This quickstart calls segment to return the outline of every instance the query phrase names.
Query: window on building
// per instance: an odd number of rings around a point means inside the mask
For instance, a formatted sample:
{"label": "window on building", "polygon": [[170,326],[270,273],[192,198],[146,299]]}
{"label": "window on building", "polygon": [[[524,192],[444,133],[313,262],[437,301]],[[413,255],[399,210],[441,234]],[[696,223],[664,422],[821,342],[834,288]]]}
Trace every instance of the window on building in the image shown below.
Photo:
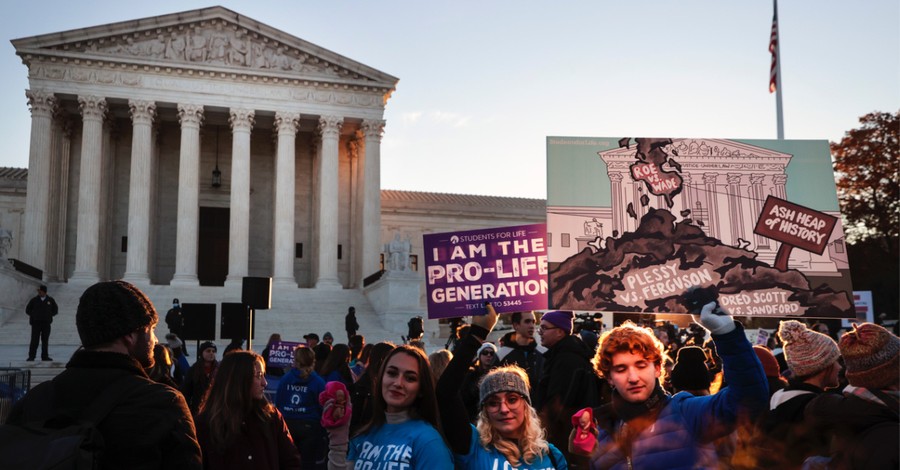
{"label": "window on building", "polygon": [[412,271],[418,271],[418,256],[414,254],[410,254],[409,259],[410,263],[409,263],[411,272]]}
{"label": "window on building", "polygon": [[834,248],[836,253],[844,253],[845,249],[844,243],[843,239],[838,239],[834,241]]}
{"label": "window on building", "polygon": [[561,246],[564,247],[570,247],[570,234],[568,233],[562,233],[561,236]]}

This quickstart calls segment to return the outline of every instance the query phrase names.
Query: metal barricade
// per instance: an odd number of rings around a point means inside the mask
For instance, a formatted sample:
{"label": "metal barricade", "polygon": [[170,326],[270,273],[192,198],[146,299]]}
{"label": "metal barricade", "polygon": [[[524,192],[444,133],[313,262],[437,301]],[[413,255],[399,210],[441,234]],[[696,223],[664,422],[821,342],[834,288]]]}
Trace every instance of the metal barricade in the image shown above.
{"label": "metal barricade", "polygon": [[14,404],[19,400],[30,390],[31,378],[31,369],[7,368],[0,368],[0,424],[5,423],[11,409]]}

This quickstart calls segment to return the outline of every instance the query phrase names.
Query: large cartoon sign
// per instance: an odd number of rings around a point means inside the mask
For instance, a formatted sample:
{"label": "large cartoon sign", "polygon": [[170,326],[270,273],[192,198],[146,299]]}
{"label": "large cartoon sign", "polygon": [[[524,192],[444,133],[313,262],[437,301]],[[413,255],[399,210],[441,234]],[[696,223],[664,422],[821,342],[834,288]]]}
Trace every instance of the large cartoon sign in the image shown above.
{"label": "large cartoon sign", "polygon": [[548,300],[546,230],[546,224],[528,225],[423,235],[426,270],[427,301],[429,318],[447,318],[485,313],[484,302],[491,302],[498,313],[546,309]]}
{"label": "large cartoon sign", "polygon": [[547,142],[548,180],[548,239],[550,308],[623,312],[686,313],[682,295],[689,286],[717,287],[721,304],[734,314],[754,316],[844,318],[854,316],[849,271],[827,141],[762,141],[710,139],[549,137]]}

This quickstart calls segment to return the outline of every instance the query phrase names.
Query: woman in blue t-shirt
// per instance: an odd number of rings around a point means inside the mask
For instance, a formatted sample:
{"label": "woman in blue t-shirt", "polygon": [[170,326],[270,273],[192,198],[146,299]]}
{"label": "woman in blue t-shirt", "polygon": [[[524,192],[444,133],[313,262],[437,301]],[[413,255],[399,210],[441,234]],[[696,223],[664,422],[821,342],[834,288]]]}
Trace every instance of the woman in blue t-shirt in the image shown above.
{"label": "woman in blue t-shirt", "polygon": [[382,364],[376,383],[372,417],[348,443],[349,416],[344,416],[348,397],[347,389],[331,381],[319,401],[326,403],[322,421],[330,435],[329,469],[362,468],[400,468],[438,470],[453,470],[453,460],[440,432],[440,422],[437,407],[433,376],[426,356],[420,349],[405,345],[392,349]]}
{"label": "woman in blue t-shirt", "polygon": [[540,420],[530,402],[530,388],[527,373],[519,367],[514,365],[498,368],[488,372],[479,384],[479,409],[476,426],[471,425],[465,409],[458,385],[462,380],[470,363],[497,321],[497,312],[488,303],[486,315],[474,317],[469,333],[457,343],[453,358],[438,381],[437,394],[444,430],[458,469],[491,469],[514,468],[520,470],[568,469],[567,463],[561,452],[547,441]]}

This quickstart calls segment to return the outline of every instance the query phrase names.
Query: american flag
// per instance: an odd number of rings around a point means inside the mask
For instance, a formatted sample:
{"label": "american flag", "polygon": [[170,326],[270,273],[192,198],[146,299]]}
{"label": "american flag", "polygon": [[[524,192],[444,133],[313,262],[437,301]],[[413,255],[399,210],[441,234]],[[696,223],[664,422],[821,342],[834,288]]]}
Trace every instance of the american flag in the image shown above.
{"label": "american flag", "polygon": [[770,72],[770,77],[769,90],[771,94],[777,90],[777,72],[778,50],[778,32],[777,9],[777,0],[774,0],[774,9],[769,48],[769,50],[772,56]]}

